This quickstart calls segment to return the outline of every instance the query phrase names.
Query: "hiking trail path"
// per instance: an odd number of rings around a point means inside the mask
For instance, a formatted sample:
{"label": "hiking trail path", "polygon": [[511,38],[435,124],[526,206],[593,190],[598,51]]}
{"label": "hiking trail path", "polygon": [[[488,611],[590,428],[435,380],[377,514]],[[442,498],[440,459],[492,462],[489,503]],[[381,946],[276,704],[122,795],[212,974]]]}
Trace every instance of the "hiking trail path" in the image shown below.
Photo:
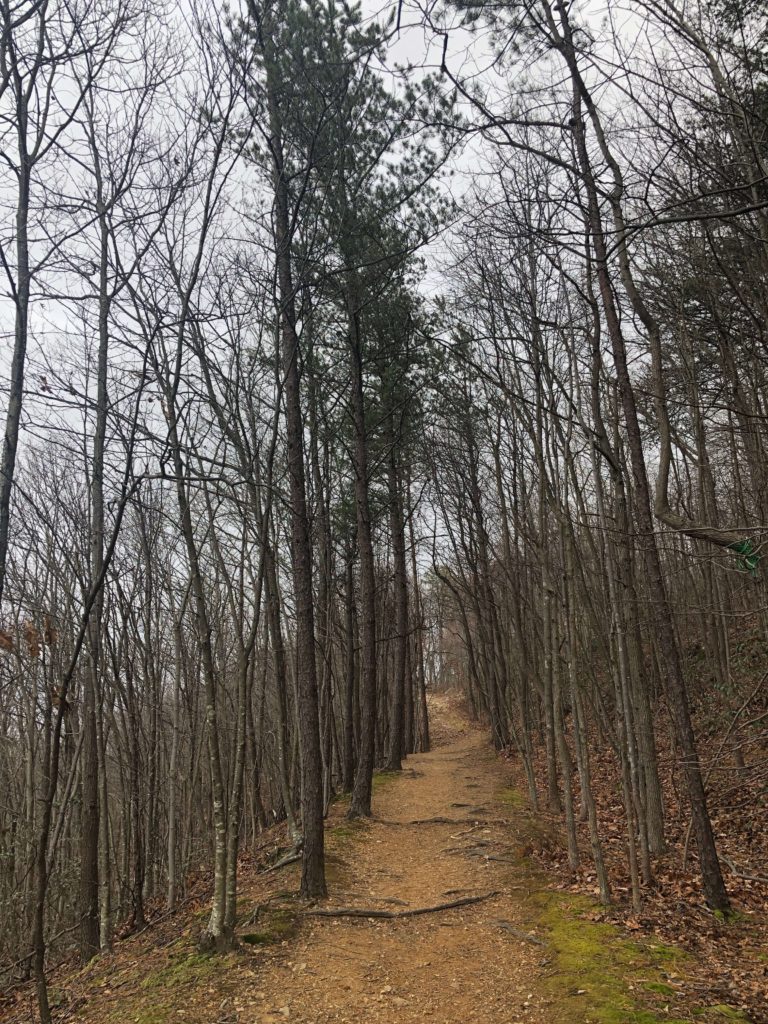
{"label": "hiking trail path", "polygon": [[264,1009],[252,1019],[262,1022],[288,1020],[301,1024],[324,1024],[365,1021],[369,1024],[404,1024],[427,1021],[443,1024],[546,1022],[546,1001],[537,994],[537,980],[547,960],[544,944],[530,929],[531,908],[525,904],[524,892],[530,880],[514,871],[514,831],[509,802],[504,800],[505,770],[482,729],[469,722],[451,700],[436,696],[431,699],[432,752],[409,756],[402,774],[387,776],[375,787],[373,820],[347,840],[341,886],[332,883],[326,909],[359,907],[396,911],[432,906],[465,897],[493,895],[472,905],[414,917],[389,920],[324,917],[308,917],[286,958],[274,958],[260,974],[258,999]]}

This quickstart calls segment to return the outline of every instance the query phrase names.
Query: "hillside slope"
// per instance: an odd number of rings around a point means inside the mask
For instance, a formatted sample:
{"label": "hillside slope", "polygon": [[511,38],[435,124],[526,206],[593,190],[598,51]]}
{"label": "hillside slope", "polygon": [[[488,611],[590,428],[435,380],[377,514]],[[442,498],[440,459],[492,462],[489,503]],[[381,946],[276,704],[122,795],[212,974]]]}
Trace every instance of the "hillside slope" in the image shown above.
{"label": "hillside slope", "polygon": [[[638,1024],[677,1020],[722,1021],[728,1009],[693,1001],[683,983],[687,968],[684,954],[655,940],[634,940],[600,919],[584,896],[555,890],[527,857],[530,847],[554,840],[543,823],[525,810],[516,791],[506,788],[508,771],[489,746],[482,729],[470,724],[452,698],[435,697],[432,704],[436,742],[431,754],[413,756],[403,774],[379,776],[375,796],[375,821],[361,825],[346,822],[343,801],[335,804],[328,825],[331,895],[322,907],[299,905],[293,897],[298,881],[295,865],[265,872],[253,862],[244,864],[239,951],[225,957],[201,956],[195,946],[207,912],[203,901],[162,920],[142,934],[119,942],[113,955],[100,957],[82,970],[60,969],[51,979],[59,1020],[97,1024],[169,1024],[180,1020],[203,1024],[242,1024],[287,1020],[302,1024],[365,1021],[369,1024],[409,1024],[425,1020],[444,1024],[594,1022]],[[32,991],[22,991],[0,1019],[15,1022],[34,1020]],[[476,898],[474,902],[409,916],[371,916],[367,913],[399,915]]]}

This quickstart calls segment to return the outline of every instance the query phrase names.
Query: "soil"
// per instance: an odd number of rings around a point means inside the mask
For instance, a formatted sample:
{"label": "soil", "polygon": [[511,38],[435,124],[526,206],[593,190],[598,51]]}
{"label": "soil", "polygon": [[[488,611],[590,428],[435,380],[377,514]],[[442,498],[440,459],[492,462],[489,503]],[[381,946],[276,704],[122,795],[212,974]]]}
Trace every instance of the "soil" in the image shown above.
{"label": "soil", "polygon": [[545,948],[508,930],[526,930],[527,907],[519,897],[507,862],[488,860],[508,825],[509,805],[499,799],[504,773],[483,732],[471,726],[450,701],[433,702],[434,742],[431,754],[410,756],[404,773],[379,779],[374,796],[375,821],[366,826],[346,855],[355,867],[343,880],[354,884],[353,890],[334,891],[326,906],[365,907],[393,910],[431,906],[459,898],[496,892],[495,896],[464,908],[397,920],[315,919],[302,931],[288,961],[274,961],[262,977],[265,1021],[288,1017],[299,1024],[366,1021],[370,1024],[408,1024],[428,1020],[448,1024],[539,1022],[550,1021],[538,983]]}
{"label": "soil", "polygon": [[[280,826],[262,837],[260,848],[244,851],[240,874],[238,950],[225,956],[200,954],[197,942],[207,919],[210,880],[200,876],[182,908],[170,916],[159,909],[149,929],[116,942],[115,952],[98,957],[85,967],[62,965],[50,973],[50,992],[57,1022],[90,1024],[274,1024],[285,1020],[297,1024],[415,1024],[647,1024],[722,1021],[721,1010],[733,1019],[748,1019],[729,1007],[692,1006],[680,983],[685,975],[684,955],[674,948],[631,936],[603,920],[587,896],[557,890],[533,858],[560,838],[509,784],[510,768],[490,747],[485,729],[469,721],[456,697],[431,697],[432,752],[408,757],[404,771],[375,778],[373,821],[349,822],[344,799],[334,802],[326,828],[329,898],[316,906],[298,901],[298,864],[265,870],[268,860],[280,860]],[[0,1020],[20,1024],[36,1020],[33,988],[27,985],[0,1004]],[[410,917],[312,916],[316,911],[375,910],[396,914],[480,896],[473,904]]]}

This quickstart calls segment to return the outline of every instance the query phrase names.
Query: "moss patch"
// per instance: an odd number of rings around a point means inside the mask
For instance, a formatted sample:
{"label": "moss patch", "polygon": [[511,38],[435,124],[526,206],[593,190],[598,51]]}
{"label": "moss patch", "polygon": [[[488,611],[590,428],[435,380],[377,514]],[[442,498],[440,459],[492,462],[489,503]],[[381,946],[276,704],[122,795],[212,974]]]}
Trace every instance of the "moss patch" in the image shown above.
{"label": "moss patch", "polygon": [[241,941],[249,945],[274,945],[289,939],[295,934],[297,926],[297,914],[292,908],[282,906],[274,907],[268,906],[259,909],[258,918],[259,930],[241,934],[239,937]]}
{"label": "moss patch", "polygon": [[675,995],[675,990],[673,987],[662,982],[649,982],[645,984],[645,988],[650,992],[656,993],[662,996],[671,997]]}
{"label": "moss patch", "polygon": [[[543,984],[558,1024],[685,1024],[685,1020],[675,1016],[676,988],[664,979],[684,975],[688,954],[682,949],[661,943],[627,938],[619,927],[589,918],[601,910],[584,896],[540,890],[529,897],[538,910],[539,923],[547,938],[552,967]],[[728,1020],[750,1022],[742,1011],[727,1004],[694,1009],[695,1018],[708,1024],[723,1024]],[[677,1011],[691,1013],[689,1009]]]}
{"label": "moss patch", "polygon": [[[684,1024],[672,1015],[666,1003],[675,990],[663,981],[664,971],[673,962],[682,961],[686,955],[681,951],[626,939],[616,926],[586,917],[597,909],[586,897],[541,890],[530,899],[538,907],[539,921],[546,934],[553,967],[543,983],[560,1024]],[[655,1001],[661,996],[665,1001],[665,1007],[642,1006],[643,995]]]}
{"label": "moss patch", "polygon": [[194,990],[208,985],[213,973],[230,965],[233,961],[233,954],[223,957],[201,953],[189,944],[183,949],[170,955],[165,964],[146,974],[134,994],[122,996],[117,1008],[103,1018],[109,1024],[165,1024],[175,1019],[175,1013],[182,1000],[186,1003],[194,1001]]}
{"label": "moss patch", "polygon": [[521,809],[528,806],[527,798],[517,789],[513,787],[504,787],[499,794],[499,800],[503,803],[516,809]]}
{"label": "moss patch", "polygon": [[748,1019],[740,1010],[724,1004],[716,1005],[709,1008],[710,1013],[714,1014],[724,1019],[739,1021],[748,1021]]}
{"label": "moss patch", "polygon": [[138,1016],[128,1016],[122,1019],[131,1021],[135,1024],[166,1024],[170,1019],[171,1008],[163,1009],[156,1009],[158,1008],[139,1012]]}
{"label": "moss patch", "polygon": [[350,819],[329,829],[327,835],[333,839],[343,842],[349,840],[358,839],[364,836],[366,831],[363,821],[359,819]]}
{"label": "moss patch", "polygon": [[388,771],[378,771],[374,773],[372,783],[372,790],[374,793],[378,791],[395,780],[402,777],[402,772]]}
{"label": "moss patch", "polygon": [[212,969],[212,955],[200,952],[192,952],[171,959],[168,964],[150,973],[142,980],[140,987],[145,990],[152,989],[163,989],[183,986],[197,982]]}
{"label": "moss patch", "polygon": [[349,869],[349,865],[346,859],[346,849],[352,844],[365,838],[369,832],[369,820],[357,818],[353,819],[342,818],[326,830],[327,839],[325,860],[326,880],[330,887],[342,886],[346,881]]}
{"label": "moss patch", "polygon": [[60,1008],[66,1004],[66,998],[65,994],[61,989],[51,986],[48,991],[48,1000],[51,1008]]}
{"label": "moss patch", "polygon": [[[513,811],[523,852],[514,873],[514,882],[527,881],[530,921],[538,923],[540,935],[546,940],[548,965],[543,973],[542,985],[550,1010],[550,1019],[558,1024],[684,1024],[691,1019],[689,1006],[676,1005],[679,990],[669,982],[684,974],[687,954],[681,949],[655,941],[630,938],[618,926],[600,920],[604,909],[586,896],[550,890],[547,877],[526,849],[547,848],[562,842],[562,837],[547,818],[532,811],[525,793],[513,787],[505,787],[496,792],[497,801]],[[725,1017],[717,1017],[712,1006],[701,1010],[699,1019],[711,1024],[724,1023]]]}
{"label": "moss patch", "polygon": [[652,953],[654,961],[658,963],[672,963],[681,962],[685,960],[687,956],[685,952],[677,947],[671,946],[656,942],[647,942],[646,946]]}

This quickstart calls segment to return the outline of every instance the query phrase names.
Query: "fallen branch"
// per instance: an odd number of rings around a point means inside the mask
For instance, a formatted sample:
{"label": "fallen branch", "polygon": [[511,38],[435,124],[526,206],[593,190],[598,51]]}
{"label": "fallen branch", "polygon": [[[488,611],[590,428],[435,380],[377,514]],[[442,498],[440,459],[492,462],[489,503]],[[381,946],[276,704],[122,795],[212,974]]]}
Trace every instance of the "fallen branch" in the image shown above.
{"label": "fallen branch", "polygon": [[731,859],[725,855],[721,853],[719,858],[723,860],[730,869],[734,876],[745,880],[756,881],[762,883],[768,883],[768,876],[753,874],[739,871]]}
{"label": "fallen branch", "polygon": [[[713,760],[704,776],[704,784],[706,788],[712,773],[731,734],[735,728],[739,718],[762,688],[768,676],[765,672],[755,688],[737,711],[724,735]],[[683,851],[682,864],[684,868],[687,861],[689,845],[693,827],[693,816],[691,815],[687,829]],[[736,874],[735,869],[729,864],[732,870]]]}
{"label": "fallen branch", "polygon": [[298,852],[293,852],[286,856],[271,866],[260,872],[260,874],[265,874],[273,872],[283,867],[300,861],[302,855],[300,851]]}
{"label": "fallen branch", "polygon": [[514,927],[509,922],[499,919],[489,922],[493,925],[500,928],[505,931],[518,938],[539,946],[546,946],[545,942],[535,936]]}
{"label": "fallen branch", "polygon": [[435,817],[422,819],[415,819],[406,823],[412,825],[446,824],[460,824],[464,822],[461,820],[453,819],[442,816]]}
{"label": "fallen branch", "polygon": [[468,829],[462,831],[451,835],[450,838],[453,839],[457,839],[463,836],[471,833],[484,826],[479,824],[475,824]]}
{"label": "fallen branch", "polygon": [[445,911],[475,904],[493,897],[497,894],[496,890],[482,895],[466,897],[456,900],[427,907],[409,909],[401,911],[391,911],[376,909],[354,908],[343,908],[310,910],[305,912],[305,916],[326,917],[334,918],[341,917],[390,919],[398,919]]}

